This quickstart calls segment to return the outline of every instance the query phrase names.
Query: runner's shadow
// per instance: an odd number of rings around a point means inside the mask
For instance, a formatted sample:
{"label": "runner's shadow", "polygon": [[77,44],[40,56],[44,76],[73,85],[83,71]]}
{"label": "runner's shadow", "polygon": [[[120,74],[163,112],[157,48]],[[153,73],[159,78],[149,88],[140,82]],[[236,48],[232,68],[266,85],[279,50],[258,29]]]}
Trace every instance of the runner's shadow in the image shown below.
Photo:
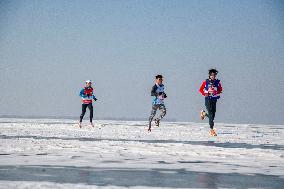
{"label": "runner's shadow", "polygon": [[238,143],[234,143],[230,142],[222,143],[211,141],[187,141],[167,140],[142,140],[122,139],[102,138],[81,137],[80,138],[76,137],[72,138],[73,137],[57,137],[35,136],[31,135],[27,136],[14,136],[0,135],[0,139],[19,139],[23,138],[25,139],[29,138],[41,140],[59,140],[57,139],[64,140],[68,140],[89,141],[95,141],[93,142],[99,141],[103,141],[132,142],[139,142],[153,144],[159,143],[168,144],[173,144],[177,143],[178,144],[182,143],[183,144],[196,145],[211,146],[223,148],[238,148],[253,149],[257,148],[261,149],[282,150],[284,150],[284,145],[272,144],[258,144]]}

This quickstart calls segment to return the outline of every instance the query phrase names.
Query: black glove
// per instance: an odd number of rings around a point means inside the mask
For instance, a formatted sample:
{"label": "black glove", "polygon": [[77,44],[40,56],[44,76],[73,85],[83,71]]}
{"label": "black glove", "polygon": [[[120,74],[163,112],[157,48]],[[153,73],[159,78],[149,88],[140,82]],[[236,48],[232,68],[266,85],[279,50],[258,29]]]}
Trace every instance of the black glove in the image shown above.
{"label": "black glove", "polygon": [[93,99],[96,101],[99,99],[95,98]]}
{"label": "black glove", "polygon": [[163,96],[163,98],[167,98],[167,95],[163,92],[159,92],[159,96]]}
{"label": "black glove", "polygon": [[164,98],[167,98],[167,96],[164,92]]}

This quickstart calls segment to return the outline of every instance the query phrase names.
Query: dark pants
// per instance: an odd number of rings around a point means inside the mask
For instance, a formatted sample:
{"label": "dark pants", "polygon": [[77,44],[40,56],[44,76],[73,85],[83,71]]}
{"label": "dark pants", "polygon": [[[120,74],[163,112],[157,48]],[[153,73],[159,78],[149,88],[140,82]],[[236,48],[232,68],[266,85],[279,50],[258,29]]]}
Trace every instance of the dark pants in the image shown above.
{"label": "dark pants", "polygon": [[206,116],[209,118],[209,124],[211,129],[213,129],[214,125],[214,120],[216,111],[216,107],[217,99],[215,99],[205,98],[205,104],[207,111],[208,112]]}
{"label": "dark pants", "polygon": [[92,103],[88,104],[82,104],[82,112],[80,116],[80,121],[81,123],[86,112],[87,106],[89,108],[90,112],[90,122],[92,122],[93,116],[93,107]]}

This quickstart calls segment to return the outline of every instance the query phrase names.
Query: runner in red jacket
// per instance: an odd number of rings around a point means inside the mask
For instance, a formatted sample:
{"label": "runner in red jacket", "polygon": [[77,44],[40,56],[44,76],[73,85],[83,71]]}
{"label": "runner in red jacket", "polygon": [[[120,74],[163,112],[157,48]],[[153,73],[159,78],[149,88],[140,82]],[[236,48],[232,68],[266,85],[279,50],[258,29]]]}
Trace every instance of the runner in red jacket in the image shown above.
{"label": "runner in red jacket", "polygon": [[93,91],[92,82],[91,80],[87,80],[86,82],[86,86],[80,91],[80,94],[79,94],[82,99],[82,112],[80,116],[79,126],[81,129],[82,125],[82,121],[84,116],[86,112],[87,107],[89,108],[90,112],[90,124],[93,128],[94,126],[92,122],[93,116],[93,107],[92,103],[94,99],[96,102],[97,98],[94,96]]}
{"label": "runner in red jacket", "polygon": [[199,90],[199,91],[205,98],[205,105],[208,113],[207,113],[203,110],[201,111],[200,116],[202,120],[206,117],[210,118],[209,119],[210,131],[210,135],[214,136],[218,136],[217,135],[214,129],[214,120],[216,111],[216,107],[217,99],[219,99],[222,92],[222,87],[221,83],[219,79],[216,79],[216,74],[217,76],[218,72],[216,69],[210,69],[209,72],[209,79],[206,79],[202,84]]}

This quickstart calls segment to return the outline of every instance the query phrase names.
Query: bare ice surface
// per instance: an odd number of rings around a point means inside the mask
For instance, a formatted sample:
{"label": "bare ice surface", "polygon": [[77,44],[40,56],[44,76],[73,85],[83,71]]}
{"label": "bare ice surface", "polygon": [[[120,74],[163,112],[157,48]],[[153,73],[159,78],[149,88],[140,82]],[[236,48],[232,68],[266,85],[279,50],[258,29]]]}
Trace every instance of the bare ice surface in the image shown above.
{"label": "bare ice surface", "polygon": [[154,127],[151,133],[146,132],[146,122],[112,121],[95,121],[95,128],[90,127],[86,121],[81,130],[76,126],[76,122],[71,120],[29,119],[0,119],[0,189],[13,188],[17,189],[28,188],[133,188],[274,188],[284,189],[284,125],[276,125],[216,124],[218,137],[209,137],[208,133],[209,129],[206,123],[178,123],[162,122],[160,127]]}

